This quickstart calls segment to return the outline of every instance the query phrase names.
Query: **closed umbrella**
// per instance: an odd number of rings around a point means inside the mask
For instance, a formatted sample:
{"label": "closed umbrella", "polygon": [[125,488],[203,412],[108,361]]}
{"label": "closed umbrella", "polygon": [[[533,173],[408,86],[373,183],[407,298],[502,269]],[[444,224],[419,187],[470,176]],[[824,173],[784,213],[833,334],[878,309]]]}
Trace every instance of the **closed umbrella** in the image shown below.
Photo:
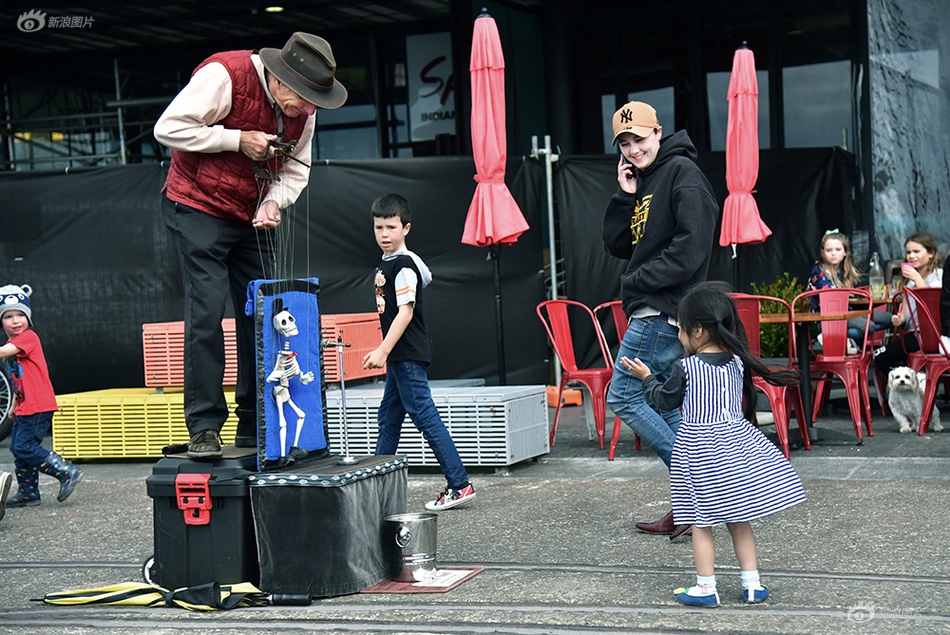
{"label": "closed umbrella", "polygon": [[504,73],[504,59],[497,26],[493,18],[484,9],[474,22],[470,67],[472,96],[471,133],[477,185],[465,222],[461,243],[482,247],[488,247],[493,266],[499,381],[501,385],[506,384],[501,303],[500,246],[514,243],[529,226],[504,181],[507,155]]}
{"label": "closed umbrella", "polygon": [[213,582],[191,587],[168,590],[151,584],[135,583],[124,583],[98,588],[47,593],[41,600],[47,604],[62,605],[106,605],[164,607],[177,607],[198,611],[228,610],[241,607],[255,607],[264,606],[270,603],[268,596],[249,583],[223,585]]}
{"label": "closed umbrella", "polygon": [[726,142],[726,179],[728,194],[724,204],[719,245],[732,247],[734,260],[736,256],[736,244],[754,244],[764,242],[772,232],[760,218],[758,208],[752,193],[757,180],[759,165],[758,130],[758,91],[753,52],[743,43],[742,47],[736,50],[727,96],[729,103]]}

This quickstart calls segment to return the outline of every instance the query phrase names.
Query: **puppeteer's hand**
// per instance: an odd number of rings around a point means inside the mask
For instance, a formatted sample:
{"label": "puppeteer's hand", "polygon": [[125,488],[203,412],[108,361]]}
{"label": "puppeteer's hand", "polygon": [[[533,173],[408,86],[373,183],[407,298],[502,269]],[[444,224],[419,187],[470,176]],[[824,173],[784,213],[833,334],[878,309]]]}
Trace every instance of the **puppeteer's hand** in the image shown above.
{"label": "puppeteer's hand", "polygon": [[620,358],[621,365],[641,380],[652,374],[650,369],[637,358],[632,361],[625,356]]}
{"label": "puppeteer's hand", "polygon": [[253,161],[264,161],[274,156],[274,151],[269,142],[277,139],[276,135],[266,133],[259,131],[242,131],[240,137],[239,150]]}
{"label": "puppeteer's hand", "polygon": [[252,226],[259,229],[269,229],[277,227],[281,221],[281,214],[276,202],[272,200],[266,200],[258,209],[252,222]]}

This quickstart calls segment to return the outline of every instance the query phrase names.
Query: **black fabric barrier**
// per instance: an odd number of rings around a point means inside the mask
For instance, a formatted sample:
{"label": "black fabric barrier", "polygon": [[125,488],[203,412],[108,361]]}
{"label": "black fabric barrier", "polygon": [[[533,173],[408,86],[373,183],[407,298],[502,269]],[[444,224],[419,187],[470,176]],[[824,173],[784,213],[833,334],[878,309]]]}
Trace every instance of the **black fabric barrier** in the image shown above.
{"label": "black fabric barrier", "polygon": [[32,285],[31,307],[34,327],[42,340],[55,390],[60,394],[108,388],[144,386],[142,323],[182,320],[183,306],[176,251],[160,216],[160,188],[165,178],[160,167],[156,164],[59,172],[1,173],[0,182],[0,280]]}
{"label": "black fabric barrier", "polygon": [[[31,299],[35,328],[43,340],[55,389],[61,394],[91,390],[143,386],[142,323],[182,320],[183,306],[176,251],[160,215],[160,191],[166,173],[158,164],[151,164],[60,172],[0,173],[0,277],[6,283],[30,284],[35,291]],[[373,274],[382,254],[374,239],[370,207],[376,196],[394,191],[407,197],[413,208],[413,227],[406,244],[426,261],[435,278],[426,291],[426,310],[435,349],[430,378],[484,378],[488,384],[498,384],[492,267],[487,250],[461,244],[463,225],[475,187],[475,167],[470,157],[319,163],[313,166],[310,185],[285,217],[286,238],[278,240],[285,277],[319,277],[321,313],[375,312]],[[542,191],[540,165],[518,159],[510,162],[507,181],[530,226],[516,244],[502,248],[501,269],[508,384],[545,384],[548,374],[546,339],[533,309],[544,298],[539,195]]]}
{"label": "black fabric barrier", "polygon": [[[182,320],[183,312],[177,255],[158,211],[164,171],[157,163],[61,172],[0,173],[0,281],[31,285],[35,328],[43,340],[55,389],[60,393],[143,385],[142,323]],[[431,378],[484,378],[488,384],[498,383],[492,269],[487,250],[460,244],[464,221],[475,187],[473,161],[465,156],[320,163],[313,166],[310,185],[285,217],[286,240],[280,243],[284,278],[320,278],[322,314],[375,311],[372,276],[381,255],[373,236],[370,205],[378,195],[396,191],[411,200],[415,220],[406,244],[427,262],[435,277],[426,291],[427,316],[435,347]],[[749,281],[771,281],[784,271],[806,278],[824,230],[837,227],[848,233],[860,215],[852,209],[853,157],[837,148],[761,151],[756,197],[763,218],[774,233],[763,245],[739,246],[739,287],[748,290]],[[501,267],[507,377],[509,385],[547,383],[549,350],[534,308],[545,297],[541,257],[547,245],[542,225],[547,217],[542,164],[518,157],[510,159],[506,179],[530,226],[516,244],[502,248]],[[592,306],[615,297],[624,263],[605,254],[600,235],[603,210],[616,187],[614,155],[562,157],[554,165],[555,204],[559,218],[559,251],[569,296]],[[721,202],[726,198],[724,153],[711,153],[699,159]],[[719,247],[717,229],[709,278],[734,281],[735,273],[730,249]]]}
{"label": "black fabric barrier", "polygon": [[[474,164],[470,158],[443,158],[337,162],[313,165],[309,190],[311,249],[302,244],[308,233],[297,230],[294,267],[299,276],[308,268],[303,256],[309,252],[311,275],[320,278],[322,314],[375,311],[373,277],[381,256],[373,234],[370,206],[377,195],[392,192],[404,195],[412,206],[413,220],[406,246],[421,256],[433,273],[433,281],[425,290],[426,317],[434,344],[433,360],[428,372],[431,378],[485,378],[488,384],[498,384],[492,264],[487,250],[460,243],[465,219],[475,189]],[[518,160],[508,161],[507,182],[530,227],[515,244],[501,248],[502,303],[508,385],[547,383],[548,374],[546,337],[534,313],[537,303],[544,299],[541,226],[542,168],[535,162]],[[297,203],[297,224],[306,219],[306,200]]]}

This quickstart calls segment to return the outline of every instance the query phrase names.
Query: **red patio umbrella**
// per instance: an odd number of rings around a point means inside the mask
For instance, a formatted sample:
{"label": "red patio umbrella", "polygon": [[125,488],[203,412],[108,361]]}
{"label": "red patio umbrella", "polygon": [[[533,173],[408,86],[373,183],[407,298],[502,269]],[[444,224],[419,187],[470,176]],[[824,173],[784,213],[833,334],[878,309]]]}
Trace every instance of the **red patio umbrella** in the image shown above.
{"label": "red patio umbrella", "polygon": [[514,243],[529,226],[504,181],[507,155],[504,73],[504,59],[497,26],[493,18],[484,9],[474,22],[470,67],[472,94],[471,128],[473,152],[477,172],[474,178],[478,183],[466,219],[461,243],[488,248],[493,264],[499,379],[502,386],[505,382],[504,344],[501,305],[500,268],[500,245]]}
{"label": "red patio umbrella", "polygon": [[735,53],[727,97],[729,102],[726,142],[726,182],[729,193],[724,204],[719,245],[732,247],[736,259],[736,244],[754,244],[764,242],[772,232],[760,218],[756,202],[752,195],[758,175],[759,163],[758,132],[758,91],[753,52],[744,43]]}

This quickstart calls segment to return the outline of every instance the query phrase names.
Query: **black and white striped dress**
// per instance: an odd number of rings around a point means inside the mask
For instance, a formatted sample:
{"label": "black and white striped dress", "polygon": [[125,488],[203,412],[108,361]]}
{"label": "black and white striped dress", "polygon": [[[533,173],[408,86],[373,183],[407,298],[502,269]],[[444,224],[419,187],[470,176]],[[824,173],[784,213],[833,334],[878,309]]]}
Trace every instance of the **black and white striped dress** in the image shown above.
{"label": "black and white striped dress", "polygon": [[671,498],[675,523],[709,527],[724,523],[743,522],[765,517],[804,501],[805,494],[799,477],[779,449],[742,415],[742,364],[738,356],[722,365],[707,362],[698,354],[681,360],[687,380],[682,405],[682,419],[673,448],[670,472]]}

